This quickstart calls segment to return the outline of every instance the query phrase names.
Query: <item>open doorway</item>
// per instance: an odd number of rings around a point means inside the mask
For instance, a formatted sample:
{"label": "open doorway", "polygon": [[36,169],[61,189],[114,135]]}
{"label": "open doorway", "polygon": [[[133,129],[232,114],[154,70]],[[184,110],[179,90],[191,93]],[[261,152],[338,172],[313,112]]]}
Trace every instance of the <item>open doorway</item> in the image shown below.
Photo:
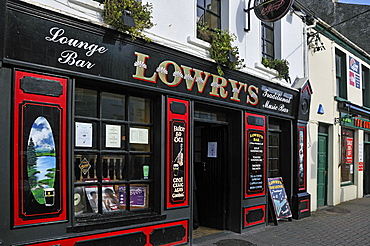
{"label": "open doorway", "polygon": [[194,186],[195,193],[194,216],[195,223],[197,221],[199,226],[222,230],[227,229],[227,210],[228,198],[227,185],[228,181],[227,178],[228,168],[226,159],[227,155],[227,126],[219,124],[203,122],[195,122],[194,153]]}

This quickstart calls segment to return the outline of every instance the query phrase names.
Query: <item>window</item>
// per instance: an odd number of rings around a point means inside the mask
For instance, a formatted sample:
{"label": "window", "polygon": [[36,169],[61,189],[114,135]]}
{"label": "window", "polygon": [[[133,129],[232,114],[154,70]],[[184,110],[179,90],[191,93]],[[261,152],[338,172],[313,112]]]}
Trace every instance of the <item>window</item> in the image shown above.
{"label": "window", "polygon": [[354,155],[353,157],[354,151],[354,133],[352,130],[346,129],[342,129],[341,148],[341,185],[344,185],[353,184],[354,178]]}
{"label": "window", "polygon": [[89,216],[104,218],[104,216],[117,214],[121,216],[130,215],[134,213],[147,212],[152,210],[153,171],[152,149],[151,138],[153,130],[152,120],[151,99],[125,94],[121,94],[98,90],[82,88],[75,88],[75,119],[74,182],[75,191],[74,200],[74,211],[77,222]]}
{"label": "window", "polygon": [[370,76],[369,72],[370,72],[368,68],[364,66],[362,66],[362,82],[363,102],[363,106],[368,107],[370,107]]}
{"label": "window", "polygon": [[336,79],[336,95],[344,99],[347,99],[347,85],[346,66],[346,55],[342,52],[338,50],[336,50],[335,55]]}
{"label": "window", "polygon": [[274,60],[273,59],[275,58],[274,49],[274,23],[272,22],[261,22],[261,29],[262,49],[262,56],[266,58]]}
{"label": "window", "polygon": [[[220,4],[220,0],[197,0],[197,25],[206,25],[211,29],[221,29],[221,17]],[[197,33],[197,38],[204,39],[198,31]]]}

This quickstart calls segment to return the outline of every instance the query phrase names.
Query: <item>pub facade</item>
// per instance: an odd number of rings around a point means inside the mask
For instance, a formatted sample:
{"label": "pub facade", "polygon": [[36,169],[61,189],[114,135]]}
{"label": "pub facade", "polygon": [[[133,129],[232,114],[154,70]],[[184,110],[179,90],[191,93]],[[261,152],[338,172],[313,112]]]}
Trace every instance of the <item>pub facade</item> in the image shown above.
{"label": "pub facade", "polygon": [[[297,78],[290,82],[274,78],[273,72],[254,64],[256,60],[246,58],[247,68],[239,71],[224,69],[224,75],[220,76],[213,60],[191,52],[192,47],[177,48],[176,36],[167,46],[161,38],[153,39],[163,23],[158,19],[158,27],[148,34],[154,42],[135,39],[98,22],[69,14],[62,9],[58,11],[44,1],[1,1],[0,6],[0,79],[2,96],[0,100],[1,144],[1,171],[0,176],[3,198],[0,202],[1,212],[0,243],[6,245],[119,245],[123,242],[133,245],[192,245],[192,232],[198,225],[240,233],[256,226],[266,225],[274,216],[273,207],[269,203],[268,178],[282,178],[293,218],[298,219],[310,215],[310,195],[307,191],[307,126],[312,89],[299,55],[290,61]],[[300,36],[305,23],[293,12],[282,18],[277,25],[294,25]],[[280,48],[281,57],[294,54],[296,47]],[[260,21],[255,28],[252,15],[251,33],[259,33]],[[241,50],[256,50],[241,43]],[[190,45],[203,43],[190,38]],[[286,29],[280,28],[282,37]],[[245,33],[247,40],[252,38]]]}

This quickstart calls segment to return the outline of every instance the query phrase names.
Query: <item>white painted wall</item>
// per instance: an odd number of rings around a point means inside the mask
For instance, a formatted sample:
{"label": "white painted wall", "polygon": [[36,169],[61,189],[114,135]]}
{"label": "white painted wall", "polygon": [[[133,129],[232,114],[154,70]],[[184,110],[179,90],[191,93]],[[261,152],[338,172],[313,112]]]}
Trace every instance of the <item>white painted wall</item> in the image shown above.
{"label": "white painted wall", "polygon": [[[211,61],[208,50],[209,44],[196,38],[196,1],[170,0],[172,1],[154,0],[149,1],[143,0],[143,3],[150,2],[153,6],[153,22],[155,26],[144,33],[153,40],[152,41]],[[283,80],[275,79],[276,75],[274,71],[269,70],[260,65],[261,57],[261,31],[260,22],[251,9],[251,31],[247,32],[243,29],[247,26],[247,15],[244,9],[247,8],[248,0],[240,1],[221,1],[222,21],[222,28],[238,35],[234,45],[238,46],[241,58],[244,59],[247,66],[243,71],[274,83],[278,83],[284,86],[290,87],[290,85]],[[276,41],[277,45],[281,42],[282,46],[279,51],[281,57],[276,57],[282,59],[287,59],[290,64],[290,74],[293,83],[295,77],[304,77],[304,68],[303,55],[304,51],[303,42],[303,24],[300,18],[294,13],[290,13],[276,23],[276,26],[281,26],[281,33]],[[22,0],[22,1],[37,5],[100,25],[105,25],[102,21],[101,14],[104,6],[91,0]]]}

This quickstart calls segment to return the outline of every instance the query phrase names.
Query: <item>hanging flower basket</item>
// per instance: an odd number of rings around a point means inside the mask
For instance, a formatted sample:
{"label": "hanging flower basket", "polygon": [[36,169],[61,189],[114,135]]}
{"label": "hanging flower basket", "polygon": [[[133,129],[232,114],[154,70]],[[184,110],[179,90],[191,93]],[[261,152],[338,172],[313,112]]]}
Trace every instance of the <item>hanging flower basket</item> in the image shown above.
{"label": "hanging flower basket", "polygon": [[236,35],[226,30],[217,29],[211,30],[208,26],[202,25],[198,25],[197,31],[198,33],[198,37],[210,43],[211,47],[210,48],[210,52],[211,58],[215,60],[217,64],[217,69],[220,76],[224,76],[223,66],[233,70],[239,69],[245,67],[244,63],[243,65],[244,59],[239,59],[239,51],[237,46],[232,46],[232,42],[236,41]]}
{"label": "hanging flower basket", "polygon": [[112,26],[118,30],[118,31],[123,32],[130,34],[133,39],[138,38],[142,38],[147,41],[151,41],[141,32],[145,29],[149,29],[154,25],[151,20],[152,18],[152,10],[153,6],[149,3],[143,4],[141,2],[134,0],[104,0],[104,6],[103,19],[105,23]]}

